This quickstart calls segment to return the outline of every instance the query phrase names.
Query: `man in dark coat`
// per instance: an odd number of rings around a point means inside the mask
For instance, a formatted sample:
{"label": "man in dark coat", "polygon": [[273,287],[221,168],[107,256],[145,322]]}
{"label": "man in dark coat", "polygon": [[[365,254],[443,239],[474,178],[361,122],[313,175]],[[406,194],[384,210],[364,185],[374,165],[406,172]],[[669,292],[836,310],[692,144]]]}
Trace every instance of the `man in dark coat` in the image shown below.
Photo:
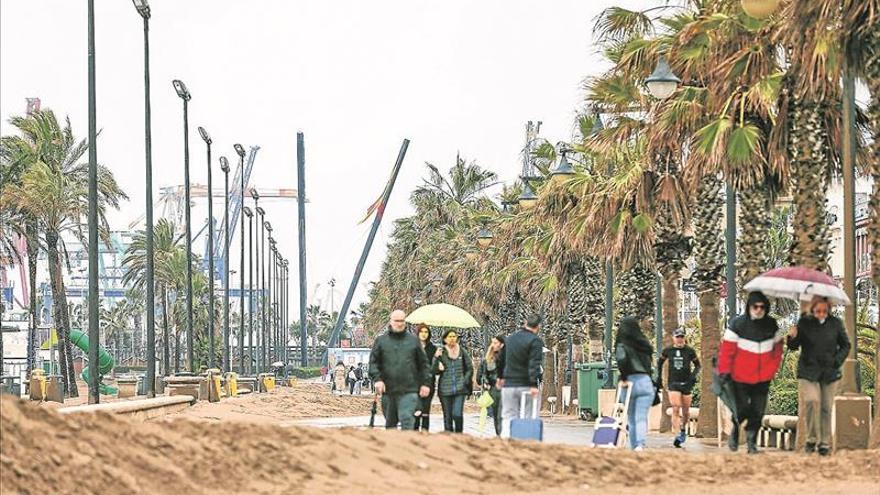
{"label": "man in dark coat", "polygon": [[810,314],[803,315],[789,333],[788,346],[791,350],[801,349],[797,371],[798,385],[804,408],[801,412],[805,419],[806,431],[805,451],[810,454],[818,449],[819,454],[824,456],[830,454],[831,436],[831,414],[838,381],[841,377],[840,369],[849,352],[851,345],[843,324],[840,319],[830,314],[830,305],[827,299],[816,296],[811,303]]}
{"label": "man in dark coat", "polygon": [[[535,401],[540,405],[540,391],[538,387],[542,377],[543,341],[537,334],[540,330],[542,319],[540,315],[533,315],[526,320],[524,328],[512,334],[506,339],[503,351],[503,363],[499,365],[499,375],[496,381],[502,388],[502,415],[504,424],[503,431],[505,436],[509,436],[510,426],[510,421],[528,413],[533,410]],[[525,411],[521,411],[522,399],[525,395]]]}
{"label": "man in dark coat", "polygon": [[419,405],[419,396],[426,397],[430,392],[430,385],[432,378],[428,359],[417,337],[406,331],[405,314],[402,310],[396,310],[391,313],[388,331],[377,338],[370,355],[369,374],[377,394],[381,396],[383,412],[386,418],[386,428],[396,428],[399,422],[402,430],[413,430],[415,426],[415,412]]}

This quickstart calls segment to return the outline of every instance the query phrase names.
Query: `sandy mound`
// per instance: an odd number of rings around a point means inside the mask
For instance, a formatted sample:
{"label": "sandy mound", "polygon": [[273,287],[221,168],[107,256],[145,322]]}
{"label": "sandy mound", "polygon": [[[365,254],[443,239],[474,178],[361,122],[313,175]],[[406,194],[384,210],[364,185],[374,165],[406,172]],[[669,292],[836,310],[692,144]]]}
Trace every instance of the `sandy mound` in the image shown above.
{"label": "sandy mound", "polygon": [[370,414],[372,398],[368,396],[333,395],[325,384],[301,382],[292,387],[279,387],[271,393],[255,394],[248,394],[233,398],[225,399],[218,403],[199,402],[194,406],[177,415],[212,421],[226,421],[230,420],[263,423],[278,423],[287,420],[322,417],[363,416]]}
{"label": "sandy mound", "polygon": [[212,493],[315,493],[338,490],[350,493],[550,493],[641,493],[650,485],[653,493],[670,480],[684,480],[667,487],[679,494],[704,493],[708,487],[716,495],[736,492],[758,486],[766,493],[816,493],[875,493],[880,480],[880,456],[875,452],[848,453],[826,459],[770,453],[756,458],[743,455],[690,455],[683,453],[634,453],[482,439],[458,435],[433,435],[375,430],[288,428],[233,422],[210,424],[185,420],[139,424],[105,414],[58,415],[54,411],[5,397],[0,400],[0,488],[3,493],[147,493],[151,494]]}

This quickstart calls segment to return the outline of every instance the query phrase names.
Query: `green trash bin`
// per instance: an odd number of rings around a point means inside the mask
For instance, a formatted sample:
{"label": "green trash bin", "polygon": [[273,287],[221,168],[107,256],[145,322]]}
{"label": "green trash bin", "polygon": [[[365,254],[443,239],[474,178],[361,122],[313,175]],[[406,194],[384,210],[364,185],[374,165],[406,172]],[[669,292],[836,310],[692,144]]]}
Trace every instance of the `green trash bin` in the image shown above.
{"label": "green trash bin", "polygon": [[[592,420],[596,418],[598,414],[598,390],[604,388],[606,377],[606,362],[592,362],[590,363],[579,363],[575,365],[578,375],[578,407],[580,411],[580,417],[587,420]],[[617,369],[612,368],[612,384],[615,384],[619,376]]]}

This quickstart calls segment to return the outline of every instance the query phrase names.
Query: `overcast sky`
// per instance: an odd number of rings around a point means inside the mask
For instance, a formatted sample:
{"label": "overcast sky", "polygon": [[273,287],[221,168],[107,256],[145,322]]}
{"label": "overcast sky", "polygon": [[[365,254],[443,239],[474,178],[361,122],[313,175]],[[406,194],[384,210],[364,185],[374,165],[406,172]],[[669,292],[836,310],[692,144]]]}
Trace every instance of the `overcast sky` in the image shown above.
{"label": "overcast sky", "polygon": [[[336,309],[350,281],[370,224],[356,224],[382,190],[403,138],[413,141],[352,307],[366,298],[365,284],[378,278],[393,220],[411,213],[407,197],[424,176],[426,160],[448,170],[458,152],[512,182],[519,169],[526,120],[543,120],[542,135],[553,141],[569,138],[584,78],[599,73],[604,67],[590,41],[594,18],[606,5],[647,5],[655,2],[593,0],[527,1],[311,1],[151,0],[151,56],[154,188],[183,183],[182,109],[170,83],[175,77],[185,81],[193,96],[189,106],[192,183],[206,183],[205,148],[195,128],[201,124],[213,135],[215,155],[235,156],[232,143],[261,146],[250,183],[260,188],[296,187],[295,132],[305,132],[306,162],[308,281],[310,303],[329,305],[328,280],[337,278]],[[76,136],[87,136],[87,35],[86,2],[65,0],[2,0],[0,11],[0,132],[11,134],[8,117],[25,112],[25,97],[41,97],[42,105],[70,117]],[[129,0],[96,1],[97,122],[102,133],[98,141],[98,160],[111,168],[131,200],[109,217],[113,228],[122,229],[144,212],[143,36],[141,19]],[[297,259],[296,202],[270,201],[265,205],[285,257]],[[205,200],[201,200],[192,217],[196,231],[205,222]],[[292,288],[292,309],[297,309],[298,293]],[[222,219],[222,204],[215,206],[215,217]],[[215,161],[215,179],[223,177]]]}

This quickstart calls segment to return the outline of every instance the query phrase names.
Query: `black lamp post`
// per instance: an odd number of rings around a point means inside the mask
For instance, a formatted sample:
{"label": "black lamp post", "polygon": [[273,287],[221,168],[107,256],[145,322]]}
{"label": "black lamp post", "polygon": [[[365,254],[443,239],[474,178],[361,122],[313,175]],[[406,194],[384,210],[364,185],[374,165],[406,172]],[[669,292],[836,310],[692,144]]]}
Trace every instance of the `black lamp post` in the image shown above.
{"label": "black lamp post", "polygon": [[[264,344],[264,350],[266,357],[264,364],[268,367],[272,359],[273,331],[273,309],[271,301],[272,295],[272,247],[274,243],[272,236],[272,227],[270,222],[266,222],[265,227],[268,233],[266,240],[269,244],[267,251],[263,251],[266,255],[266,264],[264,274],[264,278],[266,285],[266,320],[267,324],[266,329],[266,340]],[[266,247],[264,242],[264,249]]]}
{"label": "black lamp post", "polygon": [[180,80],[173,80],[173,86],[177,94],[183,102],[184,136],[184,163],[185,185],[185,220],[186,242],[186,259],[187,263],[185,296],[187,309],[187,356],[189,371],[193,373],[196,372],[193,351],[193,312],[192,289],[192,245],[191,222],[191,202],[188,135],[188,103],[191,99],[191,95],[184,83]]}
{"label": "black lamp post", "polygon": [[97,161],[96,140],[97,136],[96,113],[95,50],[94,0],[88,0],[88,127],[89,143],[88,174],[88,256],[89,261],[88,274],[88,337],[92,343],[88,355],[90,364],[89,403],[98,403],[100,399],[98,383],[99,377],[98,368],[98,345],[100,337],[99,327],[98,272],[99,253],[98,248],[98,214],[97,191]]}
{"label": "black lamp post", "polygon": [[208,200],[208,257],[209,271],[208,275],[209,279],[208,288],[208,335],[209,339],[208,368],[215,368],[215,350],[214,299],[214,273],[215,269],[214,260],[214,234],[213,199],[211,157],[211,148],[212,140],[210,136],[204,128],[199,125],[198,130],[201,137],[205,142],[207,147],[207,178]]}
{"label": "black lamp post", "polygon": [[[241,225],[240,276],[240,314],[239,345],[239,373],[244,373],[243,349],[244,329],[244,319],[245,307],[244,298],[245,264],[244,260],[245,242],[245,217],[241,216]],[[240,196],[242,205],[244,201],[245,180],[244,165],[245,150],[241,144],[235,143],[234,148],[239,157],[240,183]]]}
{"label": "black lamp post", "polygon": [[229,268],[229,176],[230,167],[226,156],[221,156],[220,161],[221,169],[224,173],[224,193],[225,203],[224,226],[224,252],[223,261],[224,272],[223,276],[224,308],[223,351],[223,371],[231,371],[229,339],[230,339],[229,304],[229,279],[230,275]]}
{"label": "black lamp post", "polygon": [[[258,203],[259,199],[259,194],[255,188],[250,188],[250,194],[254,201],[254,217],[257,229],[261,229],[261,216],[264,212]],[[257,251],[251,250],[254,258],[253,262],[253,266],[256,271],[256,285],[258,294],[261,294],[260,285],[259,262],[259,237],[257,237]],[[257,371],[261,369],[260,353],[255,350],[255,359]],[[257,329],[257,340],[259,340],[261,329],[260,324],[261,318],[258,314]],[[252,308],[261,308],[258,300],[256,304],[252,301]],[[251,296],[254,297],[252,292]]]}
{"label": "black lamp post", "polygon": [[[253,219],[253,211],[248,207],[244,205],[243,211],[248,220],[249,227],[250,245],[248,260],[248,264],[249,282],[247,287],[248,311],[248,345],[249,349],[248,356],[248,362],[251,363],[253,356],[253,310],[252,299],[253,267],[252,263],[253,257],[253,245],[252,241]],[[246,369],[250,372],[251,364],[246,367],[242,364],[242,374]],[[242,286],[242,301],[244,301],[244,288]],[[244,239],[245,233],[242,229],[242,238]],[[242,321],[244,317],[244,313],[242,313]]]}
{"label": "black lamp post", "polygon": [[260,229],[258,255],[259,257],[258,270],[260,282],[258,283],[260,290],[260,313],[261,317],[260,336],[260,355],[262,364],[265,370],[266,362],[266,346],[268,326],[268,321],[266,299],[266,293],[267,285],[265,274],[265,262],[266,230],[270,227],[269,223],[265,219],[265,211],[261,206],[256,209],[260,216]]}
{"label": "black lamp post", "polygon": [[283,313],[282,338],[285,360],[284,358],[285,364],[290,363],[290,352],[288,343],[289,339],[289,260],[284,258],[283,265],[283,278],[284,282],[283,287]]}
{"label": "black lamp post", "polygon": [[155,298],[154,275],[154,236],[152,192],[151,130],[150,66],[149,61],[149,28],[150,8],[147,0],[133,0],[134,5],[143,20],[144,42],[144,77],[145,99],[145,215],[146,283],[145,305],[147,309],[146,314],[146,362],[145,389],[148,397],[155,397],[156,360],[155,355]]}

